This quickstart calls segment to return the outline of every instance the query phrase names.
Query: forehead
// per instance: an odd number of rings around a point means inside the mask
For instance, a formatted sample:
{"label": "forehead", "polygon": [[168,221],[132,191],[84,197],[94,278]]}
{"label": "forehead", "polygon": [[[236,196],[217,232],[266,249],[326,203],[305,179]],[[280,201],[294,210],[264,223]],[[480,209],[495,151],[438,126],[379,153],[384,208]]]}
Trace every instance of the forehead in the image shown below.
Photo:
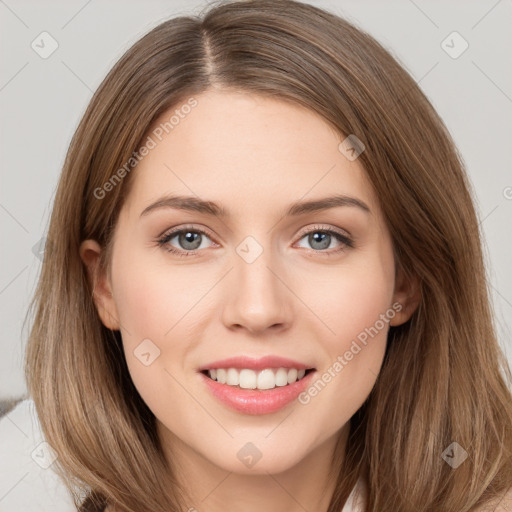
{"label": "forehead", "polygon": [[277,99],[246,93],[219,91],[209,91],[193,97],[193,102],[188,98],[171,108],[158,119],[148,133],[153,147],[134,169],[134,183],[128,199],[128,207],[137,210],[139,214],[148,203],[167,193],[196,196],[223,204],[230,213],[241,214],[244,208],[260,212],[264,209],[296,201],[301,198],[310,199],[335,193],[355,195],[367,204],[376,205],[376,198],[363,168],[357,160],[351,161],[338,148],[343,138],[318,114],[297,104]]}

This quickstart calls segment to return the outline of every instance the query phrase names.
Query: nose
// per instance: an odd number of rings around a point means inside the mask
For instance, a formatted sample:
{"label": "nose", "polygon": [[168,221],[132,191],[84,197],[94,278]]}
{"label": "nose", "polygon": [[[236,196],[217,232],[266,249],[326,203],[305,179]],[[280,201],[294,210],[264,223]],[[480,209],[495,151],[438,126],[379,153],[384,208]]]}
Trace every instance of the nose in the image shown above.
{"label": "nose", "polygon": [[290,290],[286,271],[276,258],[272,257],[270,250],[264,250],[255,261],[246,260],[235,253],[234,258],[234,267],[227,277],[226,281],[226,299],[222,314],[224,325],[230,329],[246,330],[252,334],[261,334],[270,328],[274,331],[286,329],[291,323],[293,303],[292,305],[293,294]]}

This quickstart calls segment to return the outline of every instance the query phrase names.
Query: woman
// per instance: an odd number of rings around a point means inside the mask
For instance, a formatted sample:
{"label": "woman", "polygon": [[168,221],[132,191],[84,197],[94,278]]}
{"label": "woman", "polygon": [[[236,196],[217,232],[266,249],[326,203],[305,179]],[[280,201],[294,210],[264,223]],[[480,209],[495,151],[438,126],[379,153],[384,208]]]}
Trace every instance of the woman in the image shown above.
{"label": "woman", "polygon": [[496,340],[486,286],[478,223],[467,178],[450,134],[414,81],[374,39],[338,17],[314,7],[287,0],[220,3],[199,17],[182,17],[163,22],[128,50],[96,91],[71,143],[60,181],[48,235],[52,249],[45,259],[35,300],[36,316],[27,351],[26,375],[46,439],[56,452],[58,469],[79,503],[83,489],[92,491],[81,510],[136,511],[217,510],[416,511],[508,510],[505,496],[512,485],[512,407],[509,370]]}

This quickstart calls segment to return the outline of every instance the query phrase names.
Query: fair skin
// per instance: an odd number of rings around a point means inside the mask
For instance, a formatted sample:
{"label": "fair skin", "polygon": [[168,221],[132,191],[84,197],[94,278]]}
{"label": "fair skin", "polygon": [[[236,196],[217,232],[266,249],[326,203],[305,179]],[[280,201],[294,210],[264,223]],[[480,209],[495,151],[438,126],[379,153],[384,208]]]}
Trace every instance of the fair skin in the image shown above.
{"label": "fair skin", "polygon": [[[309,510],[326,511],[335,485],[326,478],[337,437],[346,440],[351,416],[361,407],[374,385],[383,360],[389,327],[407,322],[420,300],[417,283],[395,273],[392,243],[377,197],[358,159],[350,162],[337,147],[343,139],[318,115],[297,105],[250,94],[211,90],[196,97],[198,105],[144,157],[133,172],[133,186],[116,224],[110,274],[99,272],[97,262],[102,249],[93,239],[82,242],[80,254],[94,283],[94,299],[104,326],[121,331],[126,359],[133,382],[155,416],[167,458],[179,467],[178,476],[189,498],[186,506],[211,512],[230,510],[283,512]],[[209,393],[197,368],[212,361],[243,354],[258,358],[270,354],[294,359],[316,369],[315,381],[351,348],[352,341],[391,310],[393,316],[307,405],[295,401],[275,413],[252,415],[231,410]],[[142,216],[143,210],[166,194],[193,196],[220,204],[231,214],[225,218],[169,208],[157,208]],[[370,211],[351,205],[282,217],[291,203],[328,197],[336,193],[352,197],[367,205]],[[165,246],[196,253],[180,258],[154,241],[172,228],[186,227],[191,231],[205,230],[199,249],[175,235]],[[161,355],[146,367],[133,353],[145,338],[159,348]],[[239,255],[236,248],[250,235],[263,251],[251,264]],[[353,240],[353,247],[346,246],[332,235],[326,249],[308,233],[325,233],[326,228],[338,231]],[[249,442],[256,446],[262,457],[251,468],[243,464],[236,453]],[[401,311],[391,309],[400,302]]]}

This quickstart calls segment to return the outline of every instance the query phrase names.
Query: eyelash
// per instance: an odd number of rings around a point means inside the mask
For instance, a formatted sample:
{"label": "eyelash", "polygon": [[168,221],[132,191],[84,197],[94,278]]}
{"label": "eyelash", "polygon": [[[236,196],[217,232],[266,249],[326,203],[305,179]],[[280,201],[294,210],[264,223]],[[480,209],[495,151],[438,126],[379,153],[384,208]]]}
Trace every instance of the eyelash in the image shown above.
{"label": "eyelash", "polygon": [[[191,226],[189,227],[184,227],[167,233],[156,240],[159,246],[164,248],[168,252],[181,257],[186,257],[197,254],[198,250],[194,251],[184,251],[166,244],[177,235],[188,232],[198,233],[204,235],[209,238],[211,238],[206,231]],[[343,244],[340,248],[328,252],[324,251],[311,249],[311,251],[327,256],[331,256],[346,250],[346,248],[353,248],[354,246],[353,241],[347,236],[341,233],[331,229],[325,229],[320,226],[316,226],[310,230],[303,233],[299,239],[300,240],[309,234],[318,232],[325,233],[334,237]]]}

